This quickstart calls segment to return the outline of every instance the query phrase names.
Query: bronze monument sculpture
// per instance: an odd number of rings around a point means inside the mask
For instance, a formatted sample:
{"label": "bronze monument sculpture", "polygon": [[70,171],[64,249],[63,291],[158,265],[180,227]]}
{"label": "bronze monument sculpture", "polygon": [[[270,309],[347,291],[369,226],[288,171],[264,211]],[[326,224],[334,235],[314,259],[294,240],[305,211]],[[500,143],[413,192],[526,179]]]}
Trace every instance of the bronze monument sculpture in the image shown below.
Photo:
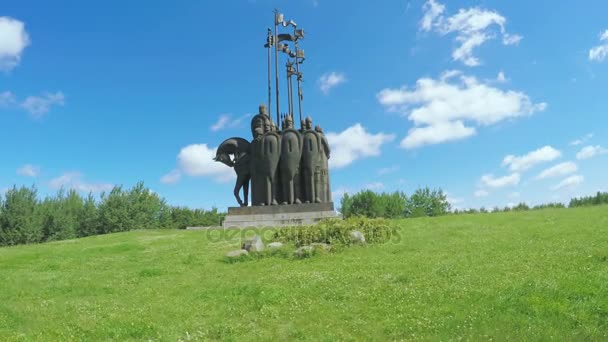
{"label": "bronze monument sculpture", "polygon": [[[331,205],[322,206],[323,210],[333,209],[328,166],[330,155],[330,147],[322,129],[319,125],[314,126],[310,115],[302,120],[302,73],[299,66],[305,61],[304,52],[299,46],[299,42],[304,36],[304,31],[298,28],[293,20],[285,21],[282,14],[275,11],[275,23],[274,35],[269,28],[265,46],[268,51],[268,105],[261,104],[256,115],[251,120],[252,141],[236,137],[229,138],[219,145],[214,160],[234,168],[237,178],[233,193],[240,206],[248,207],[249,184],[251,180],[251,203],[253,207],[272,206],[303,206],[326,203]],[[287,111],[281,115],[279,98],[279,51],[286,55]],[[276,105],[276,121],[272,120],[271,109],[271,49],[274,49],[274,61]],[[295,128],[292,76],[296,77],[299,121],[300,129]],[[293,28],[293,33],[278,33],[279,26]],[[289,48],[289,43],[293,43],[294,52]],[[239,195],[243,188],[243,200]]]}

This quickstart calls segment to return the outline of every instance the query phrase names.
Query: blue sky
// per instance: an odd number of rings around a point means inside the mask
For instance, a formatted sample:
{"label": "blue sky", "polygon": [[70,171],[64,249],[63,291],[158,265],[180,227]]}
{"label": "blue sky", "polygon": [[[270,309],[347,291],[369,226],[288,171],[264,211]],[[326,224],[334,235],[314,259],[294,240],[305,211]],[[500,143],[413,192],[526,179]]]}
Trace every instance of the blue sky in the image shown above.
{"label": "blue sky", "polygon": [[42,194],[54,193],[60,186],[98,193],[116,184],[130,186],[141,180],[173,204],[205,208],[234,206],[232,171],[210,160],[215,147],[228,136],[250,137],[249,120],[259,104],[266,101],[266,66],[265,35],[276,7],[305,30],[304,111],[323,127],[332,146],[331,173],[334,196],[367,188],[380,191],[403,190],[409,194],[419,186],[442,187],[456,208],[502,205],[524,201],[532,204],[550,201],[567,201],[570,197],[608,190],[608,126],[606,90],[608,86],[608,3],[599,0],[554,2],[456,1],[405,1],[359,2],[328,0],[276,1],[259,0],[154,2],[120,1],[89,2],[6,0],[0,10],[0,126],[2,130],[0,189],[35,184]]}

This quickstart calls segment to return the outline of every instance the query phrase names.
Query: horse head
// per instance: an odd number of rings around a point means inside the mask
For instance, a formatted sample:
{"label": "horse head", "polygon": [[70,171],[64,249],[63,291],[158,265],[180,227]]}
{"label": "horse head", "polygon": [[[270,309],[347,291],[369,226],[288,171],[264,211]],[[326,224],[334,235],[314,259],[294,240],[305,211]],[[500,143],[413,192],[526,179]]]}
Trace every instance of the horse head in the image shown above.
{"label": "horse head", "polygon": [[[233,137],[228,139],[221,143],[217,149],[215,158],[212,160],[223,163],[230,167],[234,167],[236,159],[241,155],[249,153],[250,143],[246,140],[241,138],[237,138]],[[231,158],[230,155],[235,155],[234,159]]]}
{"label": "horse head", "polygon": [[216,153],[216,155],[213,159],[214,161],[223,163],[224,164],[230,167],[233,167],[234,165],[233,161],[231,159],[229,154],[225,152],[218,149]]}

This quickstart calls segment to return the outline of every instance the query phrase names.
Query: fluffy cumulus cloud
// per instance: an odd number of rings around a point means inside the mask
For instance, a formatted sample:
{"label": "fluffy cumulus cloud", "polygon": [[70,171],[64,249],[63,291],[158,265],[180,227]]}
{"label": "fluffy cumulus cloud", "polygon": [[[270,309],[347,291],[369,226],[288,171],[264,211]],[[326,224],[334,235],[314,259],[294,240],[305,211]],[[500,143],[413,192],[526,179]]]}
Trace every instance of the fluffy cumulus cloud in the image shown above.
{"label": "fluffy cumulus cloud", "polygon": [[218,182],[223,183],[228,182],[236,178],[235,172],[229,167],[222,163],[214,161],[216,148],[210,147],[206,144],[192,144],[181,149],[177,157],[177,168],[173,170],[161,177],[161,182],[167,184],[176,183],[185,175],[193,177],[208,177]]}
{"label": "fluffy cumulus cloud", "polygon": [[332,132],[327,133],[326,136],[330,145],[332,153],[329,162],[331,168],[341,168],[349,165],[359,159],[381,155],[381,146],[386,143],[394,140],[395,136],[391,134],[378,133],[376,134],[369,133],[361,124],[358,123],[338,133]]}
{"label": "fluffy cumulus cloud", "polygon": [[476,7],[465,9],[461,9],[455,14],[451,16],[444,16],[445,6],[434,0],[428,0],[423,6],[423,17],[420,22],[420,29],[424,31],[434,31],[442,35],[454,34],[458,46],[453,50],[452,55],[453,59],[461,62],[468,66],[476,66],[482,63],[473,53],[474,49],[482,45],[487,41],[495,38],[501,36],[503,45],[510,45],[517,44],[522,38],[521,36],[507,33],[505,27],[507,19],[496,11],[490,10],[486,10]]}
{"label": "fluffy cumulus cloud", "polygon": [[547,145],[538,149],[521,156],[509,155],[504,158],[502,164],[503,166],[507,166],[511,171],[515,172],[519,172],[527,170],[539,164],[552,161],[560,157],[561,157],[561,152],[552,147]]}
{"label": "fluffy cumulus cloud", "polygon": [[578,172],[578,166],[574,162],[568,161],[569,162],[564,162],[551,167],[544,170],[537,176],[537,179],[542,179],[555,177],[568,175],[574,173]]}
{"label": "fluffy cumulus cloud", "polygon": [[457,121],[453,122],[441,122],[422,127],[417,127],[410,129],[407,136],[401,141],[400,146],[407,149],[411,149],[425,145],[442,143],[454,140],[458,140],[466,138],[475,134],[476,132],[475,128],[465,126],[462,121]]}
{"label": "fluffy cumulus cloud", "polygon": [[584,177],[581,175],[573,175],[563,180],[552,188],[553,190],[570,189],[576,188],[579,185],[584,182]]}
{"label": "fluffy cumulus cloud", "polygon": [[114,186],[113,184],[105,183],[95,183],[85,182],[81,173],[79,172],[67,172],[56,178],[53,179],[48,183],[51,188],[56,190],[61,188],[68,189],[72,189],[83,192],[87,192],[98,193],[106,191],[110,191]]}
{"label": "fluffy cumulus cloud", "polygon": [[[518,185],[520,181],[520,173],[513,173],[513,174],[501,177],[495,177],[494,175],[490,174],[483,175],[481,178],[481,182],[483,186],[491,188],[501,188],[505,187]],[[483,197],[482,195],[477,197]]]}
{"label": "fluffy cumulus cloud", "polygon": [[8,17],[0,17],[0,71],[9,71],[16,67],[19,63],[24,50],[30,44],[30,40],[27,32],[26,32],[24,23],[18,20]]}
{"label": "fluffy cumulus cloud", "polygon": [[36,177],[38,176],[40,172],[40,168],[37,166],[29,164],[26,164],[19,168],[16,171],[18,175],[28,177]]}
{"label": "fluffy cumulus cloud", "polygon": [[580,160],[589,159],[595,157],[595,156],[608,153],[608,149],[604,148],[599,145],[589,145],[591,146],[586,146],[581,149],[576,155],[576,158]]}
{"label": "fluffy cumulus cloud", "polygon": [[601,62],[605,60],[608,55],[608,30],[607,30],[600,34],[600,40],[601,44],[594,47],[590,49],[589,54],[589,61]]}
{"label": "fluffy cumulus cloud", "polygon": [[61,92],[54,93],[46,93],[41,96],[29,96],[21,103],[21,107],[30,113],[33,117],[38,118],[43,116],[50,111],[51,106],[63,106],[65,101],[65,95]]}
{"label": "fluffy cumulus cloud", "polygon": [[503,90],[478,80],[474,77],[464,75],[458,71],[446,71],[438,79],[426,78],[419,79],[414,87],[388,88],[381,90],[377,95],[377,99],[387,110],[400,112],[408,117],[414,123],[414,127],[409,130],[408,134],[401,142],[401,146],[408,149],[420,147],[424,145],[434,144],[463,139],[476,134],[476,126],[492,125],[504,120],[532,114],[546,109],[546,103],[533,103],[527,95],[521,92],[512,90]]}
{"label": "fluffy cumulus cloud", "polygon": [[186,175],[196,177],[210,177],[219,182],[227,182],[234,179],[236,177],[234,171],[229,167],[222,163],[214,161],[216,148],[211,148],[204,144],[194,144],[182,148],[177,158],[179,167]]}
{"label": "fluffy cumulus cloud", "polygon": [[321,76],[318,81],[319,87],[323,94],[328,95],[331,89],[343,83],[347,80],[344,73],[336,72],[330,72],[322,75]]}

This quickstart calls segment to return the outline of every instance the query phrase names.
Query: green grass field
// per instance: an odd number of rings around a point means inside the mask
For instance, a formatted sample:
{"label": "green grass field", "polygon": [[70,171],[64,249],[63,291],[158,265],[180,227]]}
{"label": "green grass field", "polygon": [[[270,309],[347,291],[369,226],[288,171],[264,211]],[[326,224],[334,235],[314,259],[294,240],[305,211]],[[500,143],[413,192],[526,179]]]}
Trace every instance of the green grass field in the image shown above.
{"label": "green grass field", "polygon": [[445,340],[469,339],[478,340],[608,340],[608,206],[589,208],[453,216],[399,220],[399,238],[385,244],[350,248],[337,253],[300,260],[273,257],[230,264],[223,261],[225,252],[239,247],[240,236],[225,241],[201,231],[136,231],[39,245],[0,248],[0,341],[116,340],[163,341],[190,340],[400,340],[404,339]]}

